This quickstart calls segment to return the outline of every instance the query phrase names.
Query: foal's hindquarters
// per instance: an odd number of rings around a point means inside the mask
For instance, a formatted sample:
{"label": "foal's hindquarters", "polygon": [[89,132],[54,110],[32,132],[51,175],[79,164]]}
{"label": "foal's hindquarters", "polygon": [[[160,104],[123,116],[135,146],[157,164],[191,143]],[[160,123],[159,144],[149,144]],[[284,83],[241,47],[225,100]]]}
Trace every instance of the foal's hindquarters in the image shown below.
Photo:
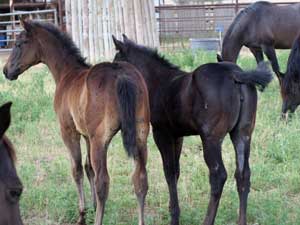
{"label": "foal's hindquarters", "polygon": [[109,177],[107,167],[107,148],[113,136],[120,130],[122,133],[123,143],[128,155],[134,158],[135,164],[135,170],[132,177],[134,188],[138,201],[139,225],[144,225],[144,209],[145,199],[148,188],[146,168],[147,156],[147,139],[149,131],[149,123],[150,117],[148,95],[147,89],[144,80],[137,70],[131,65],[127,63],[101,63],[83,72],[81,76],[71,82],[67,79],[57,87],[55,101],[55,108],[59,118],[61,126],[61,131],[63,139],[70,152],[72,167],[72,173],[76,183],[79,195],[80,218],[77,224],[85,224],[84,214],[85,212],[85,204],[83,188],[83,169],[81,161],[80,139],[81,135],[85,138],[87,145],[87,156],[85,168],[90,184],[93,198],[96,209],[95,225],[102,225],[105,204],[109,190]]}
{"label": "foal's hindquarters", "polygon": [[[203,147],[203,152],[204,158],[209,170],[209,180],[211,188],[210,198],[207,211],[204,220],[203,225],[213,225],[215,220],[224,185],[227,179],[227,174],[222,157],[222,143],[226,135],[229,134],[234,147],[236,159],[236,165],[235,176],[239,198],[239,214],[238,225],[247,225],[247,220],[246,216],[248,195],[250,190],[250,169],[249,162],[251,138],[255,125],[257,102],[257,92],[255,86],[236,81],[229,78],[229,74],[220,76],[214,75],[200,74],[195,78],[199,88],[199,93],[202,97],[199,96],[196,100],[199,106],[204,101],[207,105],[206,110],[198,120]],[[246,73],[240,73],[241,79],[246,79]]]}

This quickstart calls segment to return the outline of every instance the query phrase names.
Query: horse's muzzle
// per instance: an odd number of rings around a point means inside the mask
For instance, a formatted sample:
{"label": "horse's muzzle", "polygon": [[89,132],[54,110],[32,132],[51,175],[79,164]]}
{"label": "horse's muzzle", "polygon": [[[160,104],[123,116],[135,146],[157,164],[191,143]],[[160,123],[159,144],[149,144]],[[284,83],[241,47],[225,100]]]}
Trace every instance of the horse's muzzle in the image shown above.
{"label": "horse's muzzle", "polygon": [[13,81],[11,80],[15,80],[18,78],[18,74],[19,75],[21,70],[19,68],[11,72],[8,71],[7,67],[4,67],[3,72],[6,78],[7,79]]}

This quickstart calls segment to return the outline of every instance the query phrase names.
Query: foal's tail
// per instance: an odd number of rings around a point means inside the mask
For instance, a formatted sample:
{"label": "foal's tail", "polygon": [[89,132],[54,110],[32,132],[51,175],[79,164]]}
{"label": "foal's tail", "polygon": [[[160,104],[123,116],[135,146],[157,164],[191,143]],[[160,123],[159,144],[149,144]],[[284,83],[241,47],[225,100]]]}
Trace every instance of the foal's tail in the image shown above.
{"label": "foal's tail", "polygon": [[249,71],[239,71],[234,73],[234,79],[239,82],[242,83],[249,84],[258,87],[259,91],[263,91],[267,85],[271,82],[273,78],[271,70],[269,68],[267,63],[266,62],[262,62],[260,63],[259,63],[256,69],[257,70]]}
{"label": "foal's tail", "polygon": [[136,97],[137,89],[136,85],[125,76],[118,77],[117,86],[117,94],[119,102],[119,107],[121,122],[121,129],[123,144],[127,153],[129,157],[134,157],[137,155],[136,140]]}

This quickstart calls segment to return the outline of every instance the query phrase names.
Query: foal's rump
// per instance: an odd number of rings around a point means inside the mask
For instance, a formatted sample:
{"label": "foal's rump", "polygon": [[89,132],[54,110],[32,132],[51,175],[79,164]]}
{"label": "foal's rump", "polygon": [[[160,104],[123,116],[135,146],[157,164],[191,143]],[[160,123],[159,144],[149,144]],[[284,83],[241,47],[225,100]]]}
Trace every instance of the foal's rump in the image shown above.
{"label": "foal's rump", "polygon": [[148,134],[149,112],[148,92],[144,81],[138,70],[130,64],[125,62],[111,63],[106,62],[98,64],[91,68],[86,80],[87,94],[88,102],[86,112],[87,128],[89,133],[97,132],[98,126],[105,126],[105,136],[113,136],[117,131],[121,129],[124,146],[129,156],[136,156],[137,152],[136,147],[139,133],[138,129],[137,120],[142,122],[146,130],[144,139],[146,140]]}
{"label": "foal's rump", "polygon": [[260,63],[255,70],[249,71],[243,71],[238,65],[228,62],[222,62],[220,63],[212,63],[204,64],[194,71],[193,76],[196,82],[200,100],[202,101],[196,104],[202,105],[203,111],[209,118],[212,115],[220,115],[229,116],[234,121],[235,115],[238,115],[240,110],[240,102],[249,96],[256,96],[256,90],[257,88],[262,91],[272,80],[272,74],[271,72],[265,63]]}
{"label": "foal's rump", "polygon": [[232,88],[231,86],[237,83],[249,85],[257,88],[262,91],[263,91],[266,86],[271,82],[272,78],[272,73],[268,67],[267,63],[263,62],[258,64],[257,68],[255,70],[247,71],[243,71],[240,67],[233,63],[229,62],[222,62],[218,63],[210,63],[202,65],[198,69],[194,71],[194,75],[199,79],[198,85],[204,86],[201,88],[205,88],[205,84],[213,85],[216,90],[221,90],[225,85],[225,89]]}

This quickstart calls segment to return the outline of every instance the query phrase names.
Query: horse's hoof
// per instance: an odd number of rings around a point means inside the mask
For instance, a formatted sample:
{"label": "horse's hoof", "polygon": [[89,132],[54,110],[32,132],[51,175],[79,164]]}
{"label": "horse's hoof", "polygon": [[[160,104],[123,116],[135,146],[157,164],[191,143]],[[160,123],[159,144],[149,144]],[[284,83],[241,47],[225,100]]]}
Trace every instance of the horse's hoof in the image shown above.
{"label": "horse's hoof", "polygon": [[77,225],[86,225],[85,220],[83,217],[80,217],[77,222]]}
{"label": "horse's hoof", "polygon": [[179,222],[177,221],[173,222],[171,222],[170,225],[179,225]]}
{"label": "horse's hoof", "polygon": [[176,220],[171,220],[171,221],[170,225],[179,225],[179,219],[174,219]]}

